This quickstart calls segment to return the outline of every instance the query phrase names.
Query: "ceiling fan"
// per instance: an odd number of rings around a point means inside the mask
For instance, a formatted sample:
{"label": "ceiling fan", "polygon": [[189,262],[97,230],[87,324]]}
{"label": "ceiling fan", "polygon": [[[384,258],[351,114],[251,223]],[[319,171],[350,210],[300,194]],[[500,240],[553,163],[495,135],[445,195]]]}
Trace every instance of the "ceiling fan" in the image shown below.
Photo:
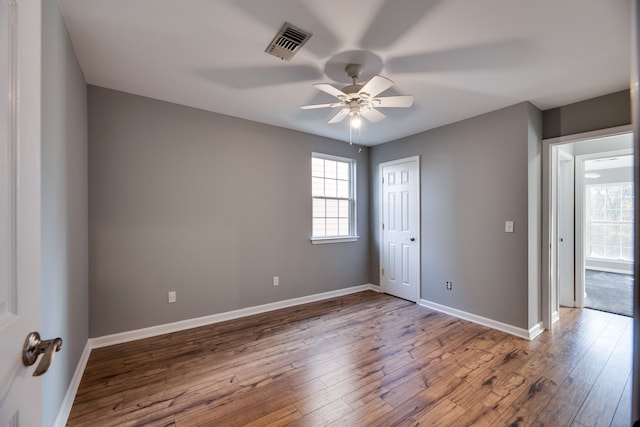
{"label": "ceiling fan", "polygon": [[352,80],[352,84],[345,87],[341,90],[327,83],[314,84],[313,86],[322,91],[338,98],[339,102],[323,104],[304,105],[299,108],[304,109],[331,108],[342,107],[340,111],[330,119],[328,123],[338,123],[350,115],[352,127],[356,128],[360,126],[360,118],[363,117],[372,123],[380,121],[387,116],[374,108],[403,107],[410,107],[413,103],[413,96],[400,96],[378,97],[376,96],[391,87],[394,83],[389,79],[379,75],[375,76],[365,84],[357,84],[356,81],[362,72],[363,66],[359,64],[348,64],[345,68],[346,73]]}

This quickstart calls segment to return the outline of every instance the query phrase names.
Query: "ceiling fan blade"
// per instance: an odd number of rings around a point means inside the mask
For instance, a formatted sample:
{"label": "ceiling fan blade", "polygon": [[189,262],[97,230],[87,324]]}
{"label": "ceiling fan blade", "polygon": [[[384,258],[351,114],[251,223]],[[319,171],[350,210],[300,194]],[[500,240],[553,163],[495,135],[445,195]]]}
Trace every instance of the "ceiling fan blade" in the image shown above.
{"label": "ceiling fan blade", "polygon": [[328,123],[337,123],[343,120],[349,113],[349,108],[344,108],[338,112]]}
{"label": "ceiling fan blade", "polygon": [[377,122],[385,118],[386,116],[382,113],[374,109],[367,109],[369,110],[364,110],[360,111],[360,115],[365,118],[369,121],[373,123]]}
{"label": "ceiling fan blade", "polygon": [[340,90],[329,84],[325,83],[320,83],[316,84],[313,84],[313,86],[322,91],[340,99],[344,97],[348,98],[347,94],[346,94]]}
{"label": "ceiling fan blade", "polygon": [[320,104],[304,105],[299,107],[302,109],[311,109],[328,108],[332,108],[342,106],[345,104],[341,103],[328,103],[326,104]]}
{"label": "ceiling fan blade", "polygon": [[375,98],[374,97],[373,104],[376,108],[381,107],[386,107],[384,108],[393,107],[409,107],[413,105],[414,97],[409,95],[405,96],[394,96]]}
{"label": "ceiling fan blade", "polygon": [[366,93],[370,95],[370,97],[374,97],[380,93],[391,87],[393,85],[393,81],[385,77],[378,75],[376,75],[363,86],[358,93]]}

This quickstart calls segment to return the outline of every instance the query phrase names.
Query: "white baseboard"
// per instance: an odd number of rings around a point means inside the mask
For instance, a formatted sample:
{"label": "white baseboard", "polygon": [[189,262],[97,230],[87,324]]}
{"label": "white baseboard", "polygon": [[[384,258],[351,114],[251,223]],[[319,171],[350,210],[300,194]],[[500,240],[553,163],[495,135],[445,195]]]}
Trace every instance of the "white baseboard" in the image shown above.
{"label": "white baseboard", "polygon": [[531,340],[538,336],[544,330],[541,322],[528,330],[480,316],[460,310],[423,299],[420,299],[419,305],[465,320],[505,332],[510,334],[527,340]]}
{"label": "white baseboard", "polygon": [[545,330],[542,322],[538,323],[528,330],[528,340],[532,340],[534,339],[541,334]]}
{"label": "white baseboard", "polygon": [[364,291],[369,290],[376,290],[374,285],[370,284],[366,284],[337,290],[260,305],[207,316],[139,329],[90,339],[91,348],[98,348],[156,336],[235,319],[289,307],[327,299]]}
{"label": "white baseboard", "polygon": [[91,346],[89,340],[85,346],[70,383],[53,426],[56,427],[62,427],[66,426],[73,404],[78,389],[91,352]]}

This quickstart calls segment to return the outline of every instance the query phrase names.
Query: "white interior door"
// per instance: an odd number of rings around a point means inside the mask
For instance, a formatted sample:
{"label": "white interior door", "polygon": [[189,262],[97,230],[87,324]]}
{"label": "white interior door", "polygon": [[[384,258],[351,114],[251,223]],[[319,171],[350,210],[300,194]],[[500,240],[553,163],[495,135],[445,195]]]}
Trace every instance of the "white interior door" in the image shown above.
{"label": "white interior door", "polygon": [[420,205],[419,182],[419,157],[415,157],[380,164],[380,170],[382,194],[382,218],[381,261],[381,272],[380,281],[383,292],[415,302],[419,300],[420,282]]}
{"label": "white interior door", "polygon": [[41,30],[40,26],[41,2],[37,0],[0,0],[0,157],[0,426],[39,426],[43,424],[41,418],[41,386],[39,378],[31,377],[34,367],[24,368],[22,361],[22,347],[28,332],[39,330],[40,322],[40,123]]}
{"label": "white interior door", "polygon": [[557,179],[558,191],[557,190],[558,199],[557,203],[558,209],[558,223],[557,244],[558,252],[557,271],[558,277],[557,281],[559,290],[559,304],[564,306],[571,307],[575,307],[575,280],[574,271],[575,267],[574,250],[575,245],[574,232],[574,220],[575,216],[574,205],[575,201],[574,192],[574,156],[559,150]]}

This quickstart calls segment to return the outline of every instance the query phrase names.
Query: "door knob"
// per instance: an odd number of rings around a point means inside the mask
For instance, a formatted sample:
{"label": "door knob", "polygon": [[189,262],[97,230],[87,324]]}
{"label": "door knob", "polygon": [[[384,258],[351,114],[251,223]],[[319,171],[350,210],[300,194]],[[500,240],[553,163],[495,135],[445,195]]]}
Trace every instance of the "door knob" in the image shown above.
{"label": "door knob", "polygon": [[416,240],[415,237],[411,237],[410,240],[411,242],[412,240],[412,242]]}
{"label": "door knob", "polygon": [[32,376],[39,376],[45,373],[52,363],[55,352],[60,351],[62,344],[62,339],[58,338],[47,340],[42,340],[38,332],[32,332],[27,335],[24,344],[22,358],[24,366],[30,366],[34,364],[40,354],[45,354],[34,372]]}

